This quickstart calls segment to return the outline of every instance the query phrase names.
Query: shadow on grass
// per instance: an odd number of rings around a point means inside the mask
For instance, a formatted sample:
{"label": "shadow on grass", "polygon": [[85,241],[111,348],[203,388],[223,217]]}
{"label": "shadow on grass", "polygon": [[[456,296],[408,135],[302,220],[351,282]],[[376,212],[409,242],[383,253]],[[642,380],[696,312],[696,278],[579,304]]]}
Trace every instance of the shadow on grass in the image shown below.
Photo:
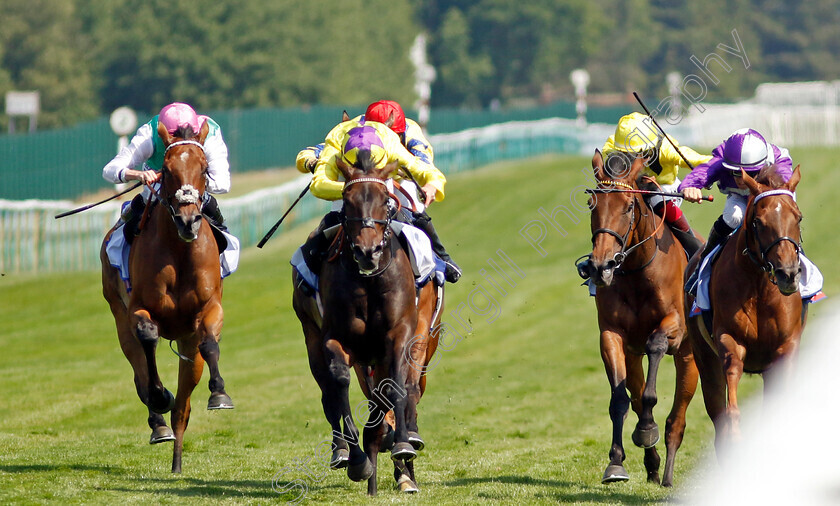
{"label": "shadow on grass", "polygon": [[[583,502],[600,503],[644,504],[657,503],[667,503],[668,499],[653,500],[641,497],[631,492],[625,493],[617,492],[621,484],[591,486],[584,483],[542,479],[538,479],[527,476],[520,476],[504,475],[502,476],[458,479],[442,482],[444,486],[462,487],[480,484],[489,484],[498,483],[505,484],[526,485],[559,489],[584,489],[584,492],[566,492],[560,491],[553,493],[537,494],[538,497],[550,498],[565,503],[579,503]],[[486,495],[480,492],[475,495],[480,497]]]}
{"label": "shadow on grass", "polygon": [[128,482],[137,483],[137,487],[121,486],[108,487],[109,491],[125,492],[136,494],[148,493],[172,495],[182,497],[210,497],[217,498],[225,496],[230,497],[265,498],[279,498],[278,494],[272,490],[271,479],[261,480],[209,480],[176,476],[166,478],[138,477],[135,472],[119,467],[107,466],[64,464],[46,465],[42,463],[32,465],[0,465],[0,472],[13,473],[49,473],[75,471],[92,471],[112,476],[116,475],[121,476]]}
{"label": "shadow on grass", "polygon": [[127,475],[130,473],[122,468],[110,466],[100,466],[73,464],[54,464],[52,465],[38,464],[32,465],[0,465],[0,471],[10,473],[52,472],[63,471],[95,471],[107,474]]}

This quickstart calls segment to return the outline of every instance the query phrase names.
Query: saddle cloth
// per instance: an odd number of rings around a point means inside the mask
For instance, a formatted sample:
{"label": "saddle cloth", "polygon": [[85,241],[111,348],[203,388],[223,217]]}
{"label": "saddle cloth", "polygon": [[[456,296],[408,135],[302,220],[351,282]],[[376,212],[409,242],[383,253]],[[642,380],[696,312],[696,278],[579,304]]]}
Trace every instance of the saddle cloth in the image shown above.
{"label": "saddle cloth", "polygon": [[[122,230],[124,224],[120,224],[112,233],[106,245],[106,251],[110,264],[114,267],[118,269],[122,280],[129,281],[128,262],[130,250],[130,245],[125,241],[124,234]],[[238,267],[240,248],[239,240],[234,236],[228,232],[215,229],[215,232],[223,234],[227,243],[225,249],[220,254],[220,272],[222,279],[236,271]]]}
{"label": "saddle cloth", "polygon": [[[823,277],[816,265],[800,251],[799,256],[802,269],[799,285],[800,297],[810,302],[816,302],[826,297],[822,292]],[[716,246],[702,262],[698,276],[697,295],[691,312],[693,317],[697,310],[707,311],[711,309],[711,302],[709,296],[709,288],[711,273],[711,267],[725,243]]]}

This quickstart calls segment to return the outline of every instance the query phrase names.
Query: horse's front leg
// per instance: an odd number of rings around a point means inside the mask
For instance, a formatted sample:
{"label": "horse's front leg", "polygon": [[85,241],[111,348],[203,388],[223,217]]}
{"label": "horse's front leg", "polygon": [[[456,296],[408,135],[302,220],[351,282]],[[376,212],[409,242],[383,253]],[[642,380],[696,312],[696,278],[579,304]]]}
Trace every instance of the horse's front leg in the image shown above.
{"label": "horse's front leg", "polygon": [[146,403],[150,410],[160,415],[171,411],[175,403],[175,396],[163,386],[158,373],[155,354],[159,336],[158,325],[152,320],[148,311],[144,309],[137,309],[131,316],[131,327],[134,334],[142,346],[146,361],[148,377],[147,390],[148,397]]}
{"label": "horse's front leg", "polygon": [[[131,365],[134,372],[134,381],[138,397],[148,408],[148,398],[149,380],[148,369],[144,349],[132,332],[128,314],[121,300],[117,299],[109,299],[116,322],[119,341],[122,350]],[[152,431],[149,441],[150,445],[174,440],[174,435],[161,414],[154,412],[149,408],[147,422]]]}
{"label": "horse's front leg", "polygon": [[622,436],[624,421],[627,415],[630,404],[630,400],[626,387],[627,374],[622,336],[612,331],[602,331],[600,340],[601,352],[611,390],[609,413],[612,423],[612,445],[609,453],[610,462],[606,469],[602,478],[602,483],[630,480],[629,476],[623,465],[625,458]]}
{"label": "horse's front leg", "polygon": [[371,497],[377,495],[377,466],[378,454],[383,446],[385,437],[388,430],[388,425],[385,420],[388,408],[379,397],[378,389],[372,389],[375,394],[368,396],[367,407],[368,405],[369,415],[364,427],[364,448],[365,452],[369,457],[373,470],[371,475],[368,479],[368,493]]}
{"label": "horse's front leg", "polygon": [[[639,419],[643,409],[642,398],[646,383],[644,371],[642,363],[642,356],[638,355],[626,354],[627,382],[627,389],[630,394],[631,407],[636,414]],[[644,448],[644,463],[647,474],[647,480],[650,482],[659,483],[659,470],[661,459],[655,446]]]}
{"label": "horse's front leg", "polygon": [[[388,341],[391,345],[386,358],[390,381],[386,385],[384,381],[380,383],[379,388],[385,395],[394,413],[395,431],[395,444],[391,451],[391,459],[409,461],[414,459],[417,455],[415,448],[408,440],[408,432],[406,420],[407,407],[408,403],[413,403],[405,388],[408,371],[408,363],[405,359],[406,346],[410,343],[411,334],[416,327],[416,319],[412,325],[407,322],[401,322],[388,332]],[[412,406],[408,411],[414,412],[417,406]]]}
{"label": "horse's front leg", "polygon": [[[374,471],[369,459],[360,446],[359,431],[353,420],[349,400],[349,386],[351,382],[350,358],[341,345],[337,340],[327,336],[325,340],[324,357],[328,367],[329,374],[327,380],[328,388],[324,390],[322,400],[327,418],[333,428],[333,439],[337,449],[342,445],[349,445],[349,458],[347,462],[347,474],[350,479],[357,482],[368,479]],[[340,423],[343,419],[344,429],[342,433]]]}
{"label": "horse's front leg", "polygon": [[696,391],[699,374],[694,358],[691,341],[687,338],[682,342],[678,351],[674,356],[676,372],[676,385],[674,399],[671,411],[666,421],[665,439],[666,445],[666,462],[662,485],[666,487],[672,486],[676,454],[683,440],[686,424],[686,415],[687,409]]}
{"label": "horse's front leg", "polygon": [[226,409],[233,409],[234,405],[232,400],[225,390],[225,382],[220,374],[218,365],[220,356],[219,342],[223,321],[223,311],[220,303],[216,302],[208,305],[203,314],[196,332],[200,343],[198,347],[200,354],[208,366],[210,375],[209,388],[211,394],[208,401],[207,410]]}
{"label": "horse's front leg", "polygon": [[[743,374],[744,360],[746,352],[745,347],[737,343],[732,335],[725,332],[717,334],[718,349],[722,350],[720,358],[725,377],[727,392],[727,406],[725,411],[724,430],[722,435],[716,439],[717,445],[737,443],[740,439],[740,411],[737,400],[738,385]],[[718,448],[719,455],[722,448]]]}
{"label": "horse's front leg", "polygon": [[179,354],[191,360],[179,359],[178,387],[175,402],[175,406],[171,416],[171,425],[174,431],[175,439],[173,453],[172,473],[180,473],[182,464],[183,440],[184,434],[188,424],[191,410],[190,397],[195,387],[199,383],[204,367],[204,362],[194,342],[186,344],[178,340]]}
{"label": "horse's front leg", "polygon": [[656,390],[656,382],[659,366],[662,359],[669,350],[669,337],[684,336],[685,330],[680,312],[674,311],[661,320],[660,324],[648,337],[645,344],[645,353],[648,358],[648,371],[642,398],[642,408],[639,414],[639,420],[632,435],[633,443],[642,448],[651,448],[660,440],[659,430],[653,415],[653,410],[658,401]]}

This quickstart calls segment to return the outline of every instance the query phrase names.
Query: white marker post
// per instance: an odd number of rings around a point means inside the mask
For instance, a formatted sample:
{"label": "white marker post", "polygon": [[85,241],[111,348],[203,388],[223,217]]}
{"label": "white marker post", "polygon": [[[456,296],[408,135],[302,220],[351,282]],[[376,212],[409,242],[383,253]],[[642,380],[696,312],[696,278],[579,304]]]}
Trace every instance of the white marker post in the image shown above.
{"label": "white marker post", "polygon": [[[118,108],[112,112],[109,122],[111,127],[115,134],[119,136],[117,148],[118,153],[123,148],[128,145],[128,135],[132,133],[136,130],[138,121],[136,112],[129,107],[125,106]],[[118,183],[115,188],[118,192],[125,189],[127,183]]]}

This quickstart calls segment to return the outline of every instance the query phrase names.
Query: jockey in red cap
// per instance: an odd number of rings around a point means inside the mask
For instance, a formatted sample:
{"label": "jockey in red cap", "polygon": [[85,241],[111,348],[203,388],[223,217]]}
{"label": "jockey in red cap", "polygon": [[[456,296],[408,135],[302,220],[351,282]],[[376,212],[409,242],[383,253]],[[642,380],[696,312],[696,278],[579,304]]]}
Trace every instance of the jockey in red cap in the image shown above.
{"label": "jockey in red cap", "polygon": [[[401,106],[396,102],[388,100],[382,100],[370,104],[364,114],[349,121],[357,123],[371,121],[388,125],[393,132],[397,134],[402,145],[415,159],[423,173],[440,173],[433,163],[434,155],[431,145],[423,133],[422,129],[415,121],[406,118]],[[401,174],[395,174],[400,184],[412,198],[410,202],[403,202],[404,207],[418,209],[410,215],[410,223],[424,232],[430,239],[434,253],[446,264],[445,279],[453,284],[461,277],[461,270],[448,253],[442,244],[431,221],[431,217],[425,211],[426,203],[416,198],[418,188],[413,180],[401,178]],[[297,156],[296,165],[300,172],[315,172],[321,161],[325,143],[303,149]],[[398,197],[403,198],[403,194],[398,192]],[[311,245],[315,250],[317,245]]]}

